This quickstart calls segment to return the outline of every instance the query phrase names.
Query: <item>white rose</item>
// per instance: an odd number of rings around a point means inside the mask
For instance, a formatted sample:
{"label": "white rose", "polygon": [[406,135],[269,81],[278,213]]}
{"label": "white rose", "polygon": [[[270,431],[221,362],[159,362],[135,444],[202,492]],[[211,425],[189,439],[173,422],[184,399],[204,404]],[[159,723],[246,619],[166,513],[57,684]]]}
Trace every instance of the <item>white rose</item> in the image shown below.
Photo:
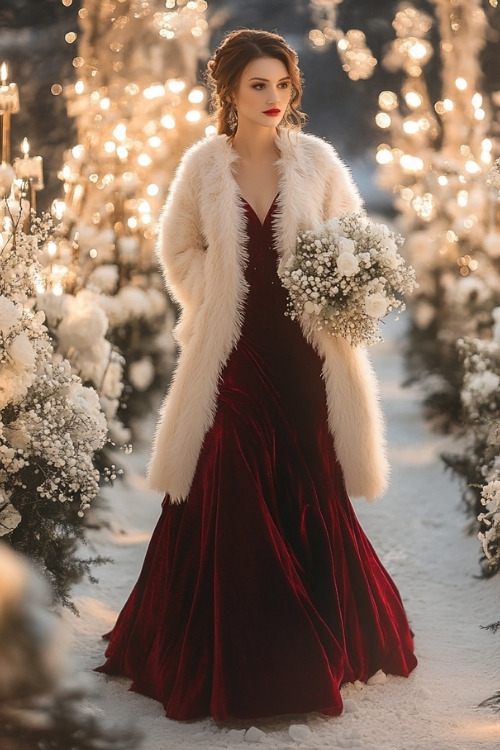
{"label": "white rose", "polygon": [[379,319],[385,315],[387,311],[387,298],[382,294],[378,292],[365,296],[365,309],[367,314],[372,318]]}
{"label": "white rose", "polygon": [[342,236],[338,238],[338,245],[340,253],[348,253],[353,254],[355,249],[355,242],[351,239]]}
{"label": "white rose", "polygon": [[359,270],[359,264],[357,259],[352,253],[353,252],[342,252],[338,257],[337,262],[337,268],[339,273],[343,276],[349,277],[355,275]]}

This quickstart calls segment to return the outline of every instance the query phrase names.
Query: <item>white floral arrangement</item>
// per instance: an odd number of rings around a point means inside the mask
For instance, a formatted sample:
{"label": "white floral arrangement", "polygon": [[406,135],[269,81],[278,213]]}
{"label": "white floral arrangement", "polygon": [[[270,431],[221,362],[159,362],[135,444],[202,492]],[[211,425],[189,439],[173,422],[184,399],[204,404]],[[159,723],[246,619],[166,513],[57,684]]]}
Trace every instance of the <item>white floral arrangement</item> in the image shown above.
{"label": "white floral arrangement", "polygon": [[[95,453],[103,447],[107,439],[107,425],[96,390],[83,386],[80,378],[72,372],[70,363],[54,351],[44,320],[44,312],[30,310],[30,300],[34,292],[35,280],[40,267],[37,257],[37,241],[44,242],[50,228],[39,221],[34,228],[38,235],[26,235],[18,225],[0,245],[0,259],[7,272],[0,277],[0,536],[11,533],[21,522],[26,508],[38,507],[28,512],[41,516],[40,505],[46,503],[78,502],[78,515],[82,516],[99,490],[100,473],[94,466]],[[53,511],[47,510],[47,516],[54,516]]]}
{"label": "white floral arrangement", "polygon": [[484,554],[490,565],[498,569],[500,562],[500,471],[482,488],[481,499],[482,506],[485,506],[485,511],[479,514],[478,519],[486,529],[479,532],[478,537],[483,549]]}
{"label": "white floral arrangement", "polygon": [[299,319],[309,328],[323,330],[331,335],[344,337],[353,346],[371,344],[381,341],[380,320],[391,310],[405,310],[403,297],[417,287],[414,268],[406,265],[398,250],[404,240],[385,225],[370,220],[364,213],[359,212],[327,220],[319,229],[305,231],[297,237],[295,252],[279,269],[281,280],[289,294],[288,314],[293,319]]}
{"label": "white floral arrangement", "polygon": [[464,454],[474,473],[466,476],[467,484],[477,489],[480,502],[484,509],[477,515],[480,526],[478,537],[484,552],[488,572],[500,570],[500,307],[493,310],[493,339],[468,338],[460,339],[457,344],[464,371],[461,393],[462,419],[464,430]]}

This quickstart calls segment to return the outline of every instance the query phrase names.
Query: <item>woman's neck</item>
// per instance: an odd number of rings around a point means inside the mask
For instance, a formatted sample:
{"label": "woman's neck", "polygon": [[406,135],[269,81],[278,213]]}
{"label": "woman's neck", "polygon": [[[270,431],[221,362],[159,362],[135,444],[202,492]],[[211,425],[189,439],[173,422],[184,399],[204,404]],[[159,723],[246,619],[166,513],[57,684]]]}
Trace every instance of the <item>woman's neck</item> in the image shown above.
{"label": "woman's neck", "polygon": [[276,139],[277,133],[275,128],[252,128],[251,131],[244,128],[239,127],[232,139],[232,146],[241,158],[246,160],[257,161],[266,160],[270,158],[275,159],[279,154],[276,144]]}

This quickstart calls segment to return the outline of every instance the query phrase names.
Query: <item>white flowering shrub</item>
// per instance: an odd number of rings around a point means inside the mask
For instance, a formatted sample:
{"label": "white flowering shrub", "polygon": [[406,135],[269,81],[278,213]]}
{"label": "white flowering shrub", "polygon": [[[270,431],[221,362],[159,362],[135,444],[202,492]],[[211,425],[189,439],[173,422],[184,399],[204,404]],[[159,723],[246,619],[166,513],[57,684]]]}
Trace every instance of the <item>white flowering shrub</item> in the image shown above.
{"label": "white flowering shrub", "polygon": [[382,340],[379,322],[390,310],[404,310],[403,296],[410,293],[416,286],[414,269],[406,265],[398,250],[403,240],[384,225],[373,222],[364,213],[355,213],[328,220],[317,230],[308,230],[298,236],[295,251],[280,269],[281,280],[289,294],[289,314],[293,319],[298,318],[308,327],[322,329],[332,335],[342,336],[353,345],[372,344]]}
{"label": "white flowering shrub", "polygon": [[[458,341],[459,354],[463,369],[463,378],[460,396],[462,405],[461,421],[464,434],[463,447],[460,453],[444,456],[445,461],[461,478],[464,485],[463,498],[470,514],[477,518],[479,525],[479,536],[485,558],[484,573],[490,575],[500,570],[500,331],[496,321],[493,327],[495,338],[489,339],[466,338]],[[495,309],[493,320],[498,321],[500,317],[500,309]]]}
{"label": "white flowering shrub", "polygon": [[54,351],[41,311],[35,312],[29,307],[40,266],[37,261],[38,247],[46,241],[51,228],[49,219],[35,222],[32,235],[25,235],[18,221],[0,246],[0,262],[9,272],[0,276],[0,536],[14,548],[27,554],[45,571],[59,600],[68,603],[69,586],[89,569],[90,561],[78,560],[75,553],[82,537],[81,519],[98,493],[100,476],[95,464],[95,457],[107,440],[106,418],[95,390],[84,386],[80,378],[72,372],[70,363]]}
{"label": "white flowering shrub", "polygon": [[482,530],[478,534],[487,563],[488,568],[490,573],[500,571],[500,467],[496,471],[493,478],[491,478],[483,488],[481,495],[481,503],[485,506],[485,510],[479,514],[478,519],[482,526]]}
{"label": "white flowering shrub", "polygon": [[107,418],[110,439],[119,446],[129,443],[132,437],[131,422],[136,414],[142,415],[149,407],[148,398],[159,385],[163,391],[173,366],[175,347],[171,333],[174,323],[174,312],[164,292],[160,275],[156,273],[137,274],[127,281],[120,280],[119,266],[112,264],[105,264],[96,267],[85,281],[85,286],[74,294],[56,295],[48,291],[37,295],[37,308],[45,312],[49,329],[58,351],[71,363],[73,371],[80,376],[83,382],[98,391],[102,408]]}

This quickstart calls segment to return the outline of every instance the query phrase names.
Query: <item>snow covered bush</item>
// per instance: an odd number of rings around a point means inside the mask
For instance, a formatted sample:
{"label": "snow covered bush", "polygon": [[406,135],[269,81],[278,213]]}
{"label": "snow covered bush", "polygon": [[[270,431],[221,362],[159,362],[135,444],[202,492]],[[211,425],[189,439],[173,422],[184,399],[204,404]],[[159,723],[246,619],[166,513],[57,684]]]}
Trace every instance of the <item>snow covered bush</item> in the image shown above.
{"label": "snow covered bush", "polygon": [[42,271],[37,259],[39,245],[45,243],[51,230],[50,220],[36,221],[31,235],[25,234],[19,222],[7,223],[8,231],[3,233],[0,248],[0,260],[5,271],[0,278],[0,534],[12,547],[29,555],[45,573],[53,586],[57,599],[67,604],[70,585],[89,569],[91,561],[77,558],[78,543],[83,539],[81,519],[99,490],[100,474],[95,465],[96,454],[103,448],[107,438],[107,424],[96,391],[83,385],[81,379],[73,373],[69,362],[55,352],[44,319],[44,312],[29,309],[37,276]]}
{"label": "snow covered bush", "polygon": [[500,570],[500,325],[500,308],[495,308],[493,315],[493,339],[468,338],[458,340],[458,349],[463,368],[463,379],[461,391],[463,443],[461,453],[444,456],[445,461],[461,478],[464,484],[463,498],[470,514],[479,520],[479,535],[485,558],[484,573],[490,575]]}

